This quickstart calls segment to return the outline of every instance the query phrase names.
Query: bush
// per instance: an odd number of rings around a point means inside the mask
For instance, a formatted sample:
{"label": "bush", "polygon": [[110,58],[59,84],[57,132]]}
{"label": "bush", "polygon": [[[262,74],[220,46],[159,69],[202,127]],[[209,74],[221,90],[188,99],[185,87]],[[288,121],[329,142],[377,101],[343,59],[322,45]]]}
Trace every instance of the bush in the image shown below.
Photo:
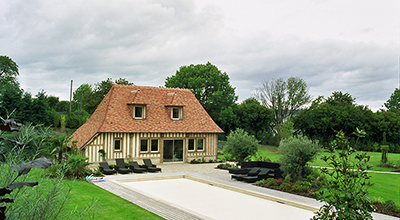
{"label": "bush", "polygon": [[77,155],[68,155],[68,159],[66,160],[67,168],[66,176],[70,178],[72,178],[83,179],[83,178],[93,172],[89,169],[86,167],[90,164],[87,161],[88,157],[87,159],[85,156],[79,154]]}
{"label": "bush", "polygon": [[312,169],[312,172],[308,175],[307,175],[306,179],[311,182],[312,187],[319,187],[324,186],[327,180],[324,174],[320,173],[319,169]]}
{"label": "bush", "polygon": [[[291,190],[291,191],[296,192],[302,192],[307,193],[309,190],[311,184],[310,184],[306,181],[301,182],[299,181],[298,181],[292,185]],[[309,184],[306,184],[307,183]]]}
{"label": "bush", "polygon": [[[367,189],[372,185],[369,180],[370,176],[367,171],[371,167],[367,164],[370,157],[365,153],[357,154],[354,160],[351,160],[351,155],[356,152],[355,147],[350,146],[348,142],[349,138],[345,136],[343,132],[339,131],[337,135],[337,140],[334,141],[329,149],[330,155],[328,156],[323,156],[322,158],[328,165],[333,167],[333,169],[322,168],[322,172],[330,177],[326,184],[316,195],[318,200],[326,202],[324,204],[313,218],[314,219],[372,219],[371,213],[374,209],[372,202],[368,195],[369,194]],[[366,133],[357,129],[357,131],[353,133],[359,137],[363,137]],[[337,148],[340,150],[339,154],[334,153]],[[358,140],[355,144],[357,145]]]}
{"label": "bush", "polygon": [[258,142],[254,136],[251,136],[246,132],[242,129],[237,129],[227,136],[227,140],[226,145],[224,152],[224,153],[229,155],[233,158],[232,159],[240,163],[246,159],[248,157],[256,155],[256,154],[258,150]]}
{"label": "bush", "polygon": [[78,117],[73,113],[72,113],[68,115],[67,120],[67,127],[72,128],[78,128],[80,125],[80,121]]}
{"label": "bush", "polygon": [[53,122],[54,127],[59,127],[60,125],[61,118],[61,114],[57,113],[54,115],[54,124]]}
{"label": "bush", "polygon": [[292,189],[292,184],[288,182],[284,182],[280,184],[279,187],[280,189],[289,191],[290,190]]}
{"label": "bush", "polygon": [[265,181],[267,181],[267,186],[278,186],[278,185],[277,181],[273,178],[269,178]]}
{"label": "bush", "polygon": [[316,143],[303,136],[296,137],[290,137],[282,140],[279,145],[279,152],[283,156],[278,160],[281,164],[281,169],[284,173],[284,175],[290,175],[293,181],[297,181],[304,174],[304,168],[308,162],[312,161],[320,150],[320,146]]}

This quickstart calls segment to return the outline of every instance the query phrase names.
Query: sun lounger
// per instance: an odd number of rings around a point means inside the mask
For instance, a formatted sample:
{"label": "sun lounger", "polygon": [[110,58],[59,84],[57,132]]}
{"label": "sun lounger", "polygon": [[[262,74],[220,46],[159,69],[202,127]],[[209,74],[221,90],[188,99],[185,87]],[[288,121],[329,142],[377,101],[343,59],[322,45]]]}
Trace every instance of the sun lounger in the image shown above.
{"label": "sun lounger", "polygon": [[132,161],[128,163],[130,164],[129,167],[133,172],[138,173],[142,173],[147,171],[147,169],[145,168],[140,167],[138,163],[136,161]]}
{"label": "sun lounger", "polygon": [[231,179],[242,180],[243,177],[250,176],[257,176],[260,171],[260,168],[259,167],[255,167],[253,168],[246,174],[236,174],[231,176]]}
{"label": "sun lounger", "polygon": [[153,165],[150,159],[143,159],[144,165],[148,172],[161,172],[161,168],[156,167],[156,165]]}
{"label": "sun lounger", "polygon": [[273,171],[273,169],[261,168],[261,171],[256,175],[258,176],[248,176],[242,177],[242,180],[249,183],[253,183],[260,180],[269,178],[269,175],[267,175]]}
{"label": "sun lounger", "polygon": [[119,173],[124,174],[132,172],[132,170],[128,168],[126,168],[125,164],[123,159],[115,159],[116,161],[116,166],[117,164],[116,168],[118,172]]}
{"label": "sun lounger", "polygon": [[101,162],[99,163],[100,167],[100,171],[104,174],[108,175],[113,174],[115,174],[117,171],[109,167],[108,163],[106,162]]}

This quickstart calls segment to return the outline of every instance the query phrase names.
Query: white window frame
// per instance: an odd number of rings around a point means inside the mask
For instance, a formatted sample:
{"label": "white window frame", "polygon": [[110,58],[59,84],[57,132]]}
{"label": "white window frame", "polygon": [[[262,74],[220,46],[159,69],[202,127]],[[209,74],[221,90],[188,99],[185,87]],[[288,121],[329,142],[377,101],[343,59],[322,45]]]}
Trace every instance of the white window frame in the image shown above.
{"label": "white window frame", "polygon": [[[135,105],[133,108],[133,118],[136,119],[145,119],[146,117],[146,106],[142,105]],[[136,117],[136,108],[141,108],[142,110],[142,116],[140,117]]]}
{"label": "white window frame", "polygon": [[[171,110],[171,119],[174,120],[182,120],[182,107],[172,107]],[[178,109],[176,110],[178,110],[178,118],[174,117],[174,110]]]}

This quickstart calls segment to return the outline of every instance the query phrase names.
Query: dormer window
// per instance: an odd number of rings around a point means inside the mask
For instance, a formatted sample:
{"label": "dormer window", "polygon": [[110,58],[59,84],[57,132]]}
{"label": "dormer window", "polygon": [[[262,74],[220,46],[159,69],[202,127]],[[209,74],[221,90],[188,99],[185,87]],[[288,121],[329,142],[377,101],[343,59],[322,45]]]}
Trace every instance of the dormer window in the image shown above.
{"label": "dormer window", "polygon": [[133,115],[135,119],[145,119],[145,106],[134,106],[134,108]]}
{"label": "dormer window", "polygon": [[173,120],[182,120],[182,108],[180,107],[172,107],[171,114],[172,121]]}

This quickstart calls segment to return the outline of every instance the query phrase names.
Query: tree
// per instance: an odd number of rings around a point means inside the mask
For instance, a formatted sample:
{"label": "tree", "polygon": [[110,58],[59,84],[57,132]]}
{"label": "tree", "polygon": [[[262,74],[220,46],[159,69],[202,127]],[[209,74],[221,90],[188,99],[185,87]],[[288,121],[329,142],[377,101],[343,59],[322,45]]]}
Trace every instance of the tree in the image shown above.
{"label": "tree", "polygon": [[302,107],[307,104],[311,102],[311,97],[309,93],[309,89],[306,83],[303,79],[295,77],[290,77],[286,82],[281,78],[277,79],[267,80],[263,82],[263,87],[256,89],[256,98],[265,106],[273,111],[275,115],[275,121],[273,127],[277,125],[281,125],[286,118],[295,116]]}
{"label": "tree", "polygon": [[31,113],[31,118],[30,122],[34,122],[32,123],[37,124],[51,125],[53,120],[52,119],[51,113],[48,111],[49,107],[46,97],[45,93],[42,89],[42,91],[39,91],[35,98],[33,99],[31,107],[32,112]]}
{"label": "tree", "polygon": [[242,129],[237,128],[239,129],[237,129],[227,136],[227,140],[224,152],[225,153],[229,155],[236,161],[240,163],[250,156],[255,156],[258,150],[258,142],[254,136],[250,135]]}
{"label": "tree", "polygon": [[[308,108],[302,111],[297,117],[293,118],[294,127],[299,130],[305,135],[314,140],[317,139],[326,146],[329,143],[334,139],[337,131],[342,130],[346,133],[350,133],[358,127],[359,128],[372,133],[373,129],[372,125],[374,122],[375,117],[371,110],[367,107],[362,105],[357,105],[354,98],[349,94],[335,91],[332,95],[325,100],[322,96],[313,101],[312,105]],[[382,137],[381,133],[380,137]]]}
{"label": "tree", "polygon": [[[91,85],[87,84],[84,84],[79,87],[78,88],[74,93],[73,100],[74,98],[75,109],[78,109],[79,104],[80,106],[81,97],[82,95],[82,108],[90,114],[92,114],[109,91],[114,84],[129,85],[134,85],[134,83],[128,81],[124,78],[120,78],[116,80],[113,82],[111,78],[107,78],[107,80],[104,80],[100,82],[94,84],[94,89]],[[91,91],[90,95],[89,96],[89,91]]]}
{"label": "tree", "polygon": [[265,133],[265,131],[271,131],[271,124],[274,118],[273,112],[269,109],[262,105],[254,98],[248,98],[241,103],[238,107],[237,114],[238,122],[237,127],[241,128],[248,132],[250,135],[254,135],[258,140],[262,140]]}
{"label": "tree", "polygon": [[166,78],[165,86],[169,88],[183,88],[190,89],[203,107],[217,124],[220,125],[222,120],[221,113],[223,110],[233,106],[238,97],[235,94],[235,88],[230,85],[229,81],[229,77],[227,73],[223,73],[214,65],[209,62],[206,64],[183,66],[177,71],[175,75]]}
{"label": "tree", "polygon": [[0,56],[0,85],[3,86],[8,84],[16,87],[19,87],[19,84],[16,78],[16,76],[18,76],[19,75],[18,66],[12,59],[6,56]]}
{"label": "tree", "polygon": [[10,85],[5,85],[1,91],[0,96],[0,116],[3,118],[7,118],[12,114],[13,118],[19,121],[21,121],[22,118],[20,113],[22,105],[22,96],[23,92],[17,87]]}
{"label": "tree", "polygon": [[390,97],[384,104],[384,105],[387,109],[392,110],[397,109],[395,110],[400,110],[400,89],[396,88],[394,92],[392,93]]}
{"label": "tree", "polygon": [[59,102],[59,97],[57,97],[50,95],[52,96],[48,96],[47,99],[47,101],[49,106],[49,110],[54,110],[56,106]]}
{"label": "tree", "polygon": [[82,109],[88,112],[92,112],[96,109],[98,104],[96,99],[93,99],[93,91],[94,93],[92,86],[89,84],[82,84],[74,91],[73,96],[73,109],[78,110],[80,111],[82,107]]}
{"label": "tree", "polygon": [[58,102],[55,107],[54,110],[57,112],[68,112],[69,110],[69,101],[67,101],[63,100],[63,101]]}

